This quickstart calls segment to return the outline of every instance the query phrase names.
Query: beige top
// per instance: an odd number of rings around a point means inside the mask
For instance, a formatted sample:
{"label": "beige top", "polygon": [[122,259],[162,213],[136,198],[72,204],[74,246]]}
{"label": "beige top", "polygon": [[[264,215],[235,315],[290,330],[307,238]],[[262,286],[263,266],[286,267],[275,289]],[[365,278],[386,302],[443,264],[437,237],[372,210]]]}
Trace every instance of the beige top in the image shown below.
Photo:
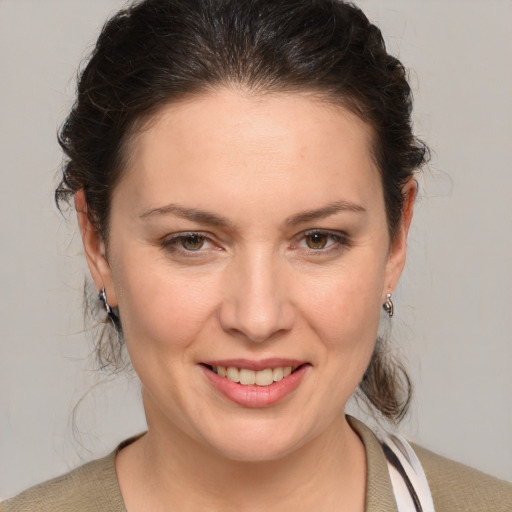
{"label": "beige top", "polygon": [[[0,512],[126,512],[115,470],[115,457],[117,452],[133,440],[129,440],[120,444],[118,448],[108,456],[84,465],[64,475],[29,489],[17,496],[0,504]],[[423,466],[431,489],[436,512],[512,512],[512,484],[487,475],[471,468],[436,455],[422,448],[413,446]],[[366,512],[397,512],[385,456],[374,433],[358,420],[349,417],[350,424],[363,441],[366,450],[367,468]]]}

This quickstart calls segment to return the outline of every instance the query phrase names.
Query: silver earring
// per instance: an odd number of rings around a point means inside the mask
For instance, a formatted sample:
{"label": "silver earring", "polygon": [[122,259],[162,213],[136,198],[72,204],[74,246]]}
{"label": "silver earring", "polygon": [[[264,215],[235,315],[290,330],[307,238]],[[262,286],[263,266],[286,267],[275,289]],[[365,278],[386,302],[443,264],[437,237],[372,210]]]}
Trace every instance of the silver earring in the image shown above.
{"label": "silver earring", "polygon": [[394,307],[393,303],[391,299],[392,296],[389,292],[386,297],[386,300],[383,304],[383,309],[388,313],[389,317],[392,317],[394,313]]}
{"label": "silver earring", "polygon": [[120,328],[120,322],[119,318],[116,314],[113,309],[109,304],[107,298],[105,288],[102,288],[100,292],[99,293],[99,300],[102,302],[108,316],[114,325],[119,331]]}

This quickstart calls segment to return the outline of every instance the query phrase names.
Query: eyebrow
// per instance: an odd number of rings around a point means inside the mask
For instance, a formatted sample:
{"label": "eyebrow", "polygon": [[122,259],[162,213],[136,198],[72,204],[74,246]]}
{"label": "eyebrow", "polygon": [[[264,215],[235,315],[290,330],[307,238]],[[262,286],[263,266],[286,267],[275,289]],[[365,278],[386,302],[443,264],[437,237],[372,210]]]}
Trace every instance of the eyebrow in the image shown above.
{"label": "eyebrow", "polygon": [[362,206],[355,203],[344,201],[340,201],[331,203],[324,207],[299,213],[290,217],[286,220],[286,224],[290,226],[295,226],[304,223],[325,218],[340,212],[344,212],[346,211],[358,213],[366,213],[366,209]]}
{"label": "eyebrow", "polygon": [[[171,214],[175,216],[200,223],[228,229],[233,229],[233,223],[224,217],[212,212],[193,208],[188,208],[173,204],[169,204],[165,206],[151,209],[141,214],[139,218],[144,219],[150,217]],[[328,217],[337,213],[348,211],[358,213],[366,213],[366,209],[360,205],[351,202],[343,201],[338,201],[321,208],[301,212],[286,219],[285,223],[290,226],[294,226],[316,220]]]}
{"label": "eyebrow", "polygon": [[193,208],[187,208],[174,204],[170,204],[165,206],[151,209],[139,215],[142,219],[159,215],[166,215],[171,214],[178,217],[204,224],[225,228],[232,228],[233,224],[227,219],[214,213]]}

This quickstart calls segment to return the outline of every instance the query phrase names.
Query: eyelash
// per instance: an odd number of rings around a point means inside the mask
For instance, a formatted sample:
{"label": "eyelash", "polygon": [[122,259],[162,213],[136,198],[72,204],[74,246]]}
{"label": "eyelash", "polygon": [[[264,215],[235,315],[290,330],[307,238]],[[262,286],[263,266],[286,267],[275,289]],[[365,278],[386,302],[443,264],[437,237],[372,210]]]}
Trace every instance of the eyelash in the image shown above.
{"label": "eyelash", "polygon": [[171,252],[179,252],[189,257],[196,257],[204,253],[204,250],[201,250],[202,246],[195,250],[186,249],[182,244],[188,238],[196,237],[200,239],[205,243],[213,243],[210,237],[204,233],[196,232],[185,232],[183,233],[179,233],[166,238],[161,241],[161,246],[165,249]]}
{"label": "eyelash", "polygon": [[[301,233],[295,237],[292,247],[293,251],[303,249],[307,251],[308,255],[317,256],[325,255],[340,251],[348,248],[352,245],[348,236],[342,232],[333,232],[319,229],[315,229]],[[184,256],[190,258],[202,256],[209,249],[203,249],[204,243],[216,246],[211,237],[207,234],[199,232],[181,232],[161,240],[160,245],[166,250],[173,253],[180,253]],[[306,239],[315,235],[326,236],[328,239],[325,246],[320,248],[300,247],[299,244],[303,242],[306,243]],[[202,245],[197,250],[187,249],[182,245],[186,239],[196,237],[202,241]]]}
{"label": "eyelash", "polygon": [[319,235],[329,237],[325,247],[314,249],[307,246],[303,248],[308,252],[309,255],[318,256],[323,256],[349,248],[351,244],[350,240],[347,234],[342,232],[335,232],[317,229],[313,229],[302,233],[296,238],[297,242],[293,245],[295,250],[300,242],[304,242],[305,244],[307,238],[315,235]]}

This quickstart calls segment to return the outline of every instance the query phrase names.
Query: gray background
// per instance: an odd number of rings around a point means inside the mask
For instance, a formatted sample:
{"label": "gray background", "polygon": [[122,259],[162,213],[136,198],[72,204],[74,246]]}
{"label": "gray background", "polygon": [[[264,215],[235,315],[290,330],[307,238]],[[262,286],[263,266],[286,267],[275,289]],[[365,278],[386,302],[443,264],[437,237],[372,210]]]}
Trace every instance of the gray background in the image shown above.
{"label": "gray background", "polygon": [[[358,3],[382,29],[390,49],[415,71],[410,74],[416,98],[415,130],[433,147],[433,162],[420,178],[421,192],[410,238],[409,262],[395,298],[397,313],[392,325],[392,336],[406,361],[417,390],[411,414],[402,427],[409,437],[442,454],[474,466],[499,477],[512,480],[512,270],[512,200],[512,67],[512,2],[508,0],[362,0]],[[0,290],[0,498],[9,496],[27,486],[61,473],[82,461],[105,454],[120,440],[145,428],[137,383],[130,375],[107,384],[97,384],[104,376],[91,372],[87,357],[90,347],[83,330],[81,306],[85,270],[74,218],[62,219],[51,201],[60,156],[54,135],[72,101],[76,65],[86,53],[107,15],[124,3],[118,0],[0,0]]]}

